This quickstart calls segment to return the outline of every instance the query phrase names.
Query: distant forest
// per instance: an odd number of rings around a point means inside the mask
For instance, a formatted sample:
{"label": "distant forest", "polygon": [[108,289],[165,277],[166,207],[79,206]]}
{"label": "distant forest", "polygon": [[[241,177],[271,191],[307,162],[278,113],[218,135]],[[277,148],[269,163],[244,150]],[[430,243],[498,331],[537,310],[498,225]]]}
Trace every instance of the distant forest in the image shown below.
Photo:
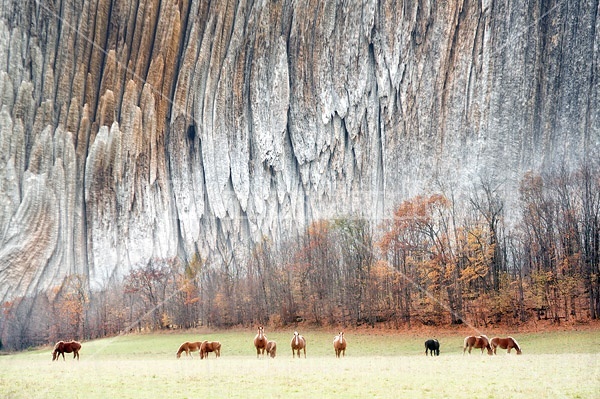
{"label": "distant forest", "polygon": [[465,200],[455,200],[451,192],[415,197],[400,203],[386,219],[373,221],[355,217],[314,221],[297,240],[279,243],[266,238],[249,251],[246,261],[211,264],[199,254],[189,261],[178,259],[155,259],[132,270],[120,281],[107,282],[103,291],[91,291],[84,275],[71,275],[60,286],[32,297],[22,297],[3,304],[0,319],[0,349],[18,350],[63,339],[91,339],[135,331],[205,326],[219,328],[264,324],[274,328],[301,323],[317,326],[350,326],[382,324],[390,328],[468,323],[482,328],[491,324],[515,325],[535,319],[549,319],[555,322],[597,320],[600,316],[600,174],[597,168],[583,167],[571,172],[563,171],[544,175],[528,174],[520,182],[517,218],[507,226],[505,204],[500,194],[502,185],[479,182]]}

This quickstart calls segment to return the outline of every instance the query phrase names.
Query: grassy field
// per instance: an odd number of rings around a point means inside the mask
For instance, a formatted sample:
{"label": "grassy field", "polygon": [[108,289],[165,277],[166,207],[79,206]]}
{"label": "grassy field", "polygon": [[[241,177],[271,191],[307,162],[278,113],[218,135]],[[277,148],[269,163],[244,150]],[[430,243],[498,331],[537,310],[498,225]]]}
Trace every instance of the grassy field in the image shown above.
{"label": "grassy field", "polygon": [[[52,362],[50,347],[0,357],[0,398],[253,398],[326,397],[347,398],[427,398],[436,397],[461,398],[600,398],[600,331],[582,331],[521,334],[515,336],[523,349],[524,355],[500,353],[493,357],[474,352],[471,356],[462,354],[463,334],[448,333],[439,337],[442,354],[438,357],[425,357],[423,345],[426,336],[373,331],[347,332],[348,348],[345,359],[334,358],[332,343],[334,332],[302,331],[307,338],[307,359],[292,359],[290,346],[291,332],[267,332],[268,338],[278,341],[278,356],[274,359],[257,359],[252,343],[254,330],[201,334],[184,333],[175,334],[130,335],[88,342],[84,342],[79,363],[68,356],[66,361]],[[198,356],[176,359],[175,354],[181,341],[201,339],[220,340],[223,346],[221,359],[200,360]]]}

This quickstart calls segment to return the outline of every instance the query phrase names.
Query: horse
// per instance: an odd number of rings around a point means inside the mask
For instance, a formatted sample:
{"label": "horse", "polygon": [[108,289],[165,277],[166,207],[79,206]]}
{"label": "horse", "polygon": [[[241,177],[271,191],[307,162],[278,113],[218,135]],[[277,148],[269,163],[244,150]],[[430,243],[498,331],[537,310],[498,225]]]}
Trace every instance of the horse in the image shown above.
{"label": "horse", "polygon": [[304,352],[304,356],[306,359],[306,341],[304,337],[300,335],[297,331],[294,331],[294,336],[291,341],[291,349],[292,347],[293,359],[294,357],[295,359],[296,351],[299,358],[300,358],[300,351],[303,350]]}
{"label": "horse", "polygon": [[334,338],[333,343],[335,354],[338,359],[340,356],[340,353],[344,358],[345,356],[345,352],[347,344],[345,337],[343,332],[339,332]]}
{"label": "horse", "polygon": [[271,358],[275,358],[276,354],[276,348],[277,350],[276,342],[274,341],[268,341],[266,349],[267,355],[271,357]]}
{"label": "horse", "polygon": [[434,355],[439,356],[439,349],[440,345],[438,340],[436,339],[430,339],[425,341],[425,353],[427,357],[428,351],[432,357]]}
{"label": "horse", "polygon": [[185,341],[187,342],[182,343],[179,348],[177,352],[177,358],[180,358],[181,354],[185,352],[187,357],[188,355],[193,358],[192,353],[192,352],[199,351],[201,346],[201,342],[189,342]]}
{"label": "horse", "polygon": [[219,341],[208,341],[206,340],[202,342],[200,349],[200,359],[207,358],[208,358],[208,353],[213,352],[214,352],[216,358],[220,357],[220,355],[221,345]]}
{"label": "horse", "polygon": [[500,347],[502,349],[507,349],[507,353],[510,353],[511,349],[515,348],[517,355],[522,354],[522,350],[517,342],[514,338],[510,336],[506,338],[495,337],[490,341],[490,345],[492,349],[494,354],[496,354],[497,347]]}
{"label": "horse", "polygon": [[264,334],[264,327],[260,326],[258,328],[257,334],[254,339],[254,345],[256,349],[257,353],[257,357],[258,359],[259,355],[264,355],[265,349],[266,351],[268,341],[265,335]]}
{"label": "horse", "polygon": [[82,345],[76,341],[70,341],[66,342],[60,341],[55,344],[52,354],[53,356],[52,360],[58,360],[59,356],[62,355],[64,361],[65,359],[64,353],[73,353],[73,358],[79,360],[79,351]]}
{"label": "horse", "polygon": [[469,336],[464,339],[463,355],[467,349],[470,355],[472,348],[481,348],[482,355],[484,349],[487,349],[488,355],[494,355],[490,345],[488,336],[483,335],[478,336]]}

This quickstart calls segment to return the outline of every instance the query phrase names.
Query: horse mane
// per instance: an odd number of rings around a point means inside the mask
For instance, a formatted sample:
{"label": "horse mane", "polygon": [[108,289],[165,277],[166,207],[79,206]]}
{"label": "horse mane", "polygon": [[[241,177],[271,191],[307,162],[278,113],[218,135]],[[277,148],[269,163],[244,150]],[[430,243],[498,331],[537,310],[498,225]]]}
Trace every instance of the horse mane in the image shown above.
{"label": "horse mane", "polygon": [[515,349],[519,350],[520,352],[521,348],[520,350],[520,345],[518,343],[516,339],[515,339],[511,336],[507,337],[512,340],[514,344]]}

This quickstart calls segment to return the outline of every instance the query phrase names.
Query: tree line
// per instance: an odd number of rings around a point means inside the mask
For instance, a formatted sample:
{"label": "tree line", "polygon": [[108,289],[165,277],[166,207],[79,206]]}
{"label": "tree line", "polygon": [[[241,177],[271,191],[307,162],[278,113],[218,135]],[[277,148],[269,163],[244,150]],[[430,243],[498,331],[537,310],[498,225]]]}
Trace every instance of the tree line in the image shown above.
{"label": "tree line", "polygon": [[261,323],[277,327],[304,322],[313,325],[372,325],[382,323],[391,328],[418,324],[435,325],[468,323],[477,326],[501,323],[512,325],[532,320],[549,319],[555,322],[600,318],[600,174],[597,169],[583,167],[570,173],[564,170],[550,174],[528,174],[520,181],[517,217],[508,222],[500,183],[479,182],[465,199],[456,200],[451,191],[413,197],[399,204],[387,219],[374,221],[358,217],[313,221],[297,239],[276,244],[266,237],[249,251],[245,260],[216,264],[196,255],[192,260],[156,259],[133,269],[121,280],[107,282],[103,290],[90,290],[84,275],[70,275],[55,289],[4,303],[0,320],[0,344],[4,349],[17,350],[65,338],[89,339],[136,331],[204,326],[223,328]]}

